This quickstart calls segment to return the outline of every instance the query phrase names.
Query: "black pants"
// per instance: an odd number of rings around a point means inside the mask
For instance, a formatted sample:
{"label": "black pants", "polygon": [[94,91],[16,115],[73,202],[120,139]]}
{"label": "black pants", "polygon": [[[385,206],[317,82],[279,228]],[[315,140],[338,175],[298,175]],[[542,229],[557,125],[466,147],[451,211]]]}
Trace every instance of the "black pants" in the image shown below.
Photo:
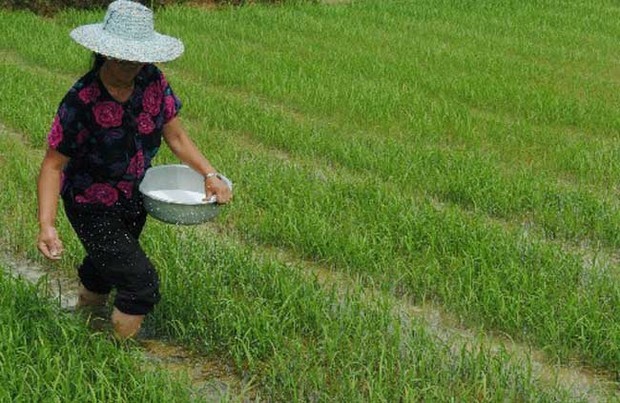
{"label": "black pants", "polygon": [[122,205],[106,209],[93,205],[65,202],[65,211],[70,222],[86,251],[87,255],[78,270],[79,277],[84,287],[89,291],[100,294],[108,294],[114,287],[117,291],[114,304],[117,309],[124,313],[132,315],[145,315],[151,311],[160,298],[158,276],[154,267],[143,251],[138,240],[146,220],[146,212],[140,200],[130,202],[123,200]]}

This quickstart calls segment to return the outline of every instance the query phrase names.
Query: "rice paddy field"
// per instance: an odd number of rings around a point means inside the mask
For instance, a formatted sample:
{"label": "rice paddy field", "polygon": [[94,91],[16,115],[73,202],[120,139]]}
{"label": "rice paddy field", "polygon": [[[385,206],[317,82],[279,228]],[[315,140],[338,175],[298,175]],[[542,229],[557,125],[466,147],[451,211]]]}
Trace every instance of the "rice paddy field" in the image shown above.
{"label": "rice paddy field", "polygon": [[[213,223],[186,228],[148,221],[141,243],[160,272],[163,299],[145,325],[151,338],[223,364],[246,386],[223,397],[230,401],[394,402],[399,401],[620,401],[620,111],[620,7],[615,1],[470,1],[360,0],[348,2],[211,8],[169,7],[157,12],[156,29],[184,40],[186,53],[176,61],[160,66],[184,104],[180,117],[193,138],[215,166],[235,183],[235,199]],[[72,278],[84,252],[61,211],[57,224],[66,249],[63,259],[53,264],[38,257],[35,182],[52,118],[65,91],[89,68],[90,53],[70,40],[68,32],[77,25],[100,21],[104,13],[67,11],[46,19],[24,12],[0,11],[0,245],[4,256],[41,266],[47,272]],[[159,366],[142,364],[140,342],[118,347],[106,333],[90,330],[81,316],[68,313],[24,281],[0,275],[0,399],[21,401],[199,401],[188,380]],[[177,163],[171,152],[163,147],[154,163]]]}

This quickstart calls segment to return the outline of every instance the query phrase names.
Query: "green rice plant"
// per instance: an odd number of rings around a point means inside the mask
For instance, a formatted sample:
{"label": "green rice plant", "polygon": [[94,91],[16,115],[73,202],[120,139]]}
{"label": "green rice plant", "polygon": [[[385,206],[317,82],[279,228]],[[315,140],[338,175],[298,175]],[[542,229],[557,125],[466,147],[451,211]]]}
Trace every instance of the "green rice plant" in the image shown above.
{"label": "green rice plant", "polygon": [[[560,390],[553,392],[535,387],[527,378],[528,368],[512,367],[510,354],[492,354],[485,348],[471,350],[462,349],[456,355],[446,346],[439,344],[416,321],[395,319],[391,305],[383,300],[365,301],[356,289],[340,295],[335,289],[325,292],[316,282],[310,282],[294,269],[272,260],[256,260],[251,253],[251,246],[240,247],[200,229],[180,229],[153,223],[158,235],[145,238],[145,246],[162,272],[162,287],[169,295],[159,306],[151,322],[158,332],[207,352],[219,351],[230,355],[242,374],[254,375],[268,397],[277,400],[305,400],[310,399],[346,401],[368,400],[390,401],[401,398],[469,399],[482,396],[486,399],[546,399],[554,395],[567,397]],[[181,245],[191,248],[192,254],[186,253]]]}
{"label": "green rice plant", "polygon": [[[615,368],[620,354],[609,341],[618,339],[616,324],[620,320],[614,307],[617,302],[617,272],[598,272],[595,268],[584,267],[581,259],[547,243],[522,237],[519,231],[505,229],[502,225],[487,222],[481,215],[466,215],[458,208],[447,206],[440,210],[432,202],[404,196],[370,178],[360,181],[336,179],[323,180],[310,177],[303,168],[283,167],[254,157],[251,163],[256,171],[270,174],[254,174],[246,187],[257,199],[244,205],[245,217],[235,217],[235,222],[251,240],[290,248],[308,258],[333,265],[373,284],[379,284],[387,290],[405,290],[415,298],[436,300],[465,316],[475,323],[482,323],[544,346],[567,358],[575,352],[592,364]],[[260,196],[260,189],[271,188],[269,198]],[[584,317],[600,319],[593,321],[579,321]],[[577,333],[574,326],[577,322],[580,329]],[[293,182],[304,185],[290,187]],[[281,211],[296,211],[289,215]]]}
{"label": "green rice plant", "polygon": [[3,266],[0,275],[0,336],[3,340],[0,346],[0,401],[81,401],[88,402],[111,401],[127,402],[132,401],[189,401],[188,389],[180,381],[155,370],[141,368],[141,359],[134,350],[121,348],[106,335],[91,332],[83,321],[74,316],[62,311],[52,302],[38,296],[35,287],[7,276]]}
{"label": "green rice plant", "polygon": [[[319,6],[271,10],[244,10],[233,14],[169,12],[170,25],[179,27],[178,35],[192,38],[190,43],[196,50],[187,58],[179,61],[184,71],[193,72],[191,85],[196,93],[215,90],[218,98],[238,97],[236,113],[202,109],[219,125],[248,132],[259,141],[313,158],[317,154],[355,170],[362,169],[399,182],[412,191],[420,191],[507,219],[531,214],[551,237],[578,239],[592,237],[617,246],[615,220],[607,220],[609,208],[617,215],[617,204],[604,196],[619,171],[605,169],[594,197],[589,190],[572,190],[565,196],[565,188],[556,183],[567,175],[563,166],[545,166],[548,170],[532,169],[513,158],[510,162],[518,166],[508,174],[502,160],[515,153],[532,150],[542,140],[551,144],[526,157],[527,161],[565,161],[578,152],[578,161],[587,156],[582,150],[606,154],[606,160],[613,160],[613,149],[596,150],[583,138],[569,149],[562,144],[566,131],[578,124],[577,134],[583,133],[605,139],[615,130],[609,125],[618,119],[609,103],[613,96],[608,81],[594,84],[598,96],[587,98],[580,122],[574,120],[579,107],[570,106],[584,101],[555,93],[557,84],[552,89],[539,85],[541,73],[548,81],[557,77],[555,69],[538,67],[536,58],[542,50],[535,49],[527,60],[530,43],[526,40],[539,33],[528,31],[533,23],[527,19],[547,21],[551,13],[524,3],[523,10],[513,9],[517,39],[509,32],[499,39],[478,33],[481,24],[473,17],[466,19],[465,37],[458,42],[462,10],[416,7],[410,3],[394,2],[378,7],[373,1],[351,6],[337,13]],[[344,12],[367,21],[379,11],[386,21],[363,24],[343,32],[340,21]],[[303,28],[297,35],[282,41],[277,31],[266,29],[274,20],[285,28],[304,18]],[[517,131],[504,123],[491,125],[483,112],[505,117],[523,127]],[[560,104],[559,113],[549,110],[547,118],[535,121],[528,114],[542,107],[543,112]],[[442,46],[448,50],[423,60],[430,66],[423,70],[415,62]],[[550,31],[543,50],[552,54],[558,32]],[[594,39],[611,54],[613,47],[603,31]],[[515,116],[515,104],[507,104],[499,113],[493,110],[509,101],[522,103],[525,116]],[[549,201],[561,196],[575,211],[560,209]],[[498,7],[472,11],[483,11],[484,18],[498,13],[507,19],[505,11]],[[471,105],[457,96],[466,89],[479,105]],[[265,100],[285,113],[263,113]],[[582,170],[580,183],[591,184],[591,172]],[[513,54],[497,50],[511,50],[516,47],[521,56],[516,67]],[[404,40],[404,31],[423,38],[413,41]],[[254,110],[266,116],[255,120],[256,112],[247,111],[249,100]],[[403,60],[414,60],[410,69],[403,68]],[[214,86],[196,87],[196,82],[212,82]],[[593,155],[585,167],[599,165]],[[577,4],[568,15],[580,17]],[[459,27],[450,26],[450,18],[458,21]],[[218,92],[228,89],[228,97],[219,96]],[[197,27],[213,27],[213,34]],[[550,128],[555,136],[546,140]],[[486,54],[474,50],[490,48]],[[324,41],[328,38],[338,37],[338,41]],[[340,96],[341,89],[352,91]],[[611,24],[603,25],[604,29],[613,29]],[[228,32],[223,38],[215,32]],[[435,23],[432,12],[439,14]],[[571,83],[574,77],[569,75],[566,80]]]}

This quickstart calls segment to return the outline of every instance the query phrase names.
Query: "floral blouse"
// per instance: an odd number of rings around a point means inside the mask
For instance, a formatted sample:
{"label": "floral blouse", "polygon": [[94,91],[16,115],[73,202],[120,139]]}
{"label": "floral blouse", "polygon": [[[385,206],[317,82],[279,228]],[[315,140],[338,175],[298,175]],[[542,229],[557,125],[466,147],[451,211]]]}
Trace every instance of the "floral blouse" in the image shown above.
{"label": "floral blouse", "polygon": [[163,126],[178,114],[182,104],[172,90],[161,71],[154,64],[146,64],[136,77],[134,90],[129,100],[122,103],[113,98],[102,83],[96,70],[92,70],[77,81],[62,100],[47,138],[49,146],[70,158],[63,172],[61,192],[65,202],[112,207],[121,202],[121,198],[131,200],[138,195],[137,188],[161,144]]}

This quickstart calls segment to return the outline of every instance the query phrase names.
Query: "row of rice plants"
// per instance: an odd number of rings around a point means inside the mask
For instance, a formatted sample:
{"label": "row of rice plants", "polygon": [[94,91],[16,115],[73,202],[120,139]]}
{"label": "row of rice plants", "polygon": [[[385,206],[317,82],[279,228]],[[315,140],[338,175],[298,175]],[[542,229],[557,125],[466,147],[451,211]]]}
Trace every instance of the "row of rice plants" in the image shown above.
{"label": "row of rice plants", "polygon": [[[190,101],[186,107],[189,113],[198,116],[209,113],[209,127],[222,127],[250,132],[259,140],[301,154],[318,154],[356,170],[363,169],[383,176],[400,185],[403,191],[426,192],[446,200],[508,218],[529,213],[533,221],[540,224],[547,237],[577,239],[588,236],[612,246],[618,244],[618,217],[620,210],[615,202],[586,190],[557,185],[544,176],[525,171],[502,175],[492,157],[474,152],[465,152],[440,146],[429,147],[413,142],[403,143],[379,138],[371,143],[350,141],[346,143],[333,133],[334,129],[301,124],[293,118],[261,107],[261,99],[242,100],[212,91],[205,102],[199,98],[209,87],[196,86],[193,82],[187,86],[181,81],[178,86]],[[18,67],[3,66],[3,75],[10,79],[4,85],[17,91],[25,91],[25,85],[36,85],[29,95],[25,93],[21,104],[4,111],[4,118],[30,133],[41,133],[49,124],[48,114],[38,114],[35,126],[25,127],[22,116],[38,106],[52,112],[57,101],[53,94],[62,93],[70,83],[70,78],[54,80],[52,85],[41,80],[42,72],[32,71],[30,77]],[[49,81],[54,79],[52,73],[47,75]]]}
{"label": "row of rice plants", "polygon": [[[255,379],[262,393],[270,399],[292,401],[312,399],[343,401],[376,400],[381,401],[429,399],[546,400],[567,400],[569,394],[552,386],[541,387],[536,384],[527,362],[519,362],[503,351],[493,352],[487,347],[451,349],[450,344],[440,343],[426,332],[422,325],[394,317],[390,304],[384,301],[365,301],[356,289],[342,295],[334,290],[326,290],[297,271],[295,267],[271,260],[262,261],[252,255],[252,246],[237,245],[198,228],[179,228],[151,222],[142,242],[160,270],[164,299],[147,325],[154,333],[191,346],[206,354],[216,353],[230,356],[240,372]],[[33,200],[35,190],[30,186],[36,173],[38,158],[15,137],[0,137],[1,150],[11,150],[12,159],[2,155],[2,181],[10,184],[11,192],[3,203],[11,205],[20,200]],[[26,203],[12,214],[1,218],[3,227],[10,229],[0,240],[15,250],[27,250],[27,255],[34,256],[33,248],[27,248],[36,233],[34,221],[34,203]],[[69,271],[80,257],[79,244],[62,218],[61,232],[69,257],[59,265]],[[94,354],[104,365],[106,360]]]}
{"label": "row of rice plants", "polygon": [[507,173],[498,166],[495,156],[478,151],[452,149],[441,144],[427,145],[421,142],[395,139],[376,135],[375,140],[355,139],[343,139],[339,130],[332,125],[301,124],[298,118],[265,106],[263,99],[256,97],[241,97],[190,81],[187,85],[182,79],[184,73],[180,71],[177,86],[194,102],[187,105],[186,113],[193,117],[210,116],[205,122],[208,128],[238,131],[256,141],[290,153],[295,156],[320,159],[323,163],[379,177],[405,194],[427,194],[438,199],[520,224],[525,215],[548,238],[575,241],[590,239],[611,247],[620,244],[619,231],[620,206],[610,193],[599,189],[596,193],[587,188],[562,184],[550,174],[538,174],[526,169],[517,169]]}
{"label": "row of rice plants", "polygon": [[[575,116],[568,107],[575,99],[558,99],[546,77],[553,71],[553,63],[571,54],[573,58],[563,71],[566,76],[577,66],[584,75],[593,69],[604,70],[609,61],[604,58],[618,48],[609,32],[618,27],[612,12],[594,28],[581,17],[591,2],[574,2],[564,7],[549,7],[545,10],[535,2],[522,2],[516,5],[494,3],[485,9],[477,4],[465,9],[457,7],[451,1],[442,4],[411,1],[363,1],[341,7],[324,7],[248,8],[232,12],[202,13],[189,9],[168,10],[161,19],[175,34],[194,33],[186,36],[192,53],[178,63],[196,66],[195,60],[202,59],[201,69],[213,80],[237,85],[327,116],[347,118],[362,129],[375,126],[411,128],[422,123],[416,113],[403,114],[419,90],[425,99],[453,98],[467,94],[459,90],[473,90],[474,101],[487,104],[491,110],[514,112],[520,104],[525,112],[532,113],[532,97],[552,96],[571,123],[595,128],[608,127],[610,123],[605,117],[614,111],[609,105],[598,111],[599,99],[582,99],[586,108],[596,113]],[[586,33],[594,48],[579,48],[579,53],[561,52],[577,37]],[[581,76],[585,81],[606,96],[618,97],[595,78]],[[555,104],[542,102],[540,123],[549,123]],[[561,22],[555,29],[542,31],[535,28],[554,18]],[[544,74],[541,86],[534,87],[532,81]],[[546,57],[550,65],[544,66],[537,57]],[[281,32],[290,32],[295,27],[296,34],[283,36]],[[342,85],[345,80],[351,85],[348,89]],[[576,116],[586,121],[575,123]],[[577,90],[573,85],[565,89]],[[490,99],[492,95],[503,99]]]}
{"label": "row of rice plants", "polygon": [[480,323],[535,343],[566,358],[577,352],[587,363],[616,370],[620,352],[615,346],[619,336],[617,324],[620,320],[616,309],[618,290],[616,271],[584,266],[580,256],[568,253],[556,245],[524,236],[521,232],[489,220],[482,214],[467,214],[457,207],[446,205],[440,208],[432,201],[398,192],[397,187],[371,176],[348,176],[340,172],[332,173],[326,166],[317,166],[316,161],[274,161],[273,154],[247,144],[236,145],[234,138],[241,133],[224,132],[213,138],[210,144],[227,147],[230,157],[239,163],[236,167],[244,194],[237,198],[230,220],[249,240],[289,248],[311,259],[324,262],[389,290],[405,290],[416,299],[434,298],[474,323]]}
{"label": "row of rice plants", "polygon": [[0,340],[0,400],[16,402],[51,401],[78,401],[89,402],[112,401],[122,402],[135,401],[189,401],[188,389],[180,381],[160,372],[141,367],[142,359],[134,352],[121,348],[106,335],[91,332],[82,320],[65,312],[61,312],[55,303],[38,296],[35,287],[10,277],[4,273],[5,268],[0,266]]}
{"label": "row of rice plants", "polygon": [[[363,1],[341,8],[311,7],[272,9],[247,9],[234,13],[200,13],[185,9],[167,12],[162,18],[179,36],[192,31],[188,44],[191,52],[178,63],[200,71],[211,81],[244,88],[294,106],[364,130],[369,128],[396,129],[433,136],[435,129],[448,129],[460,123],[458,137],[484,136],[487,146],[501,145],[504,139],[491,133],[470,133],[463,115],[469,106],[535,123],[578,126],[595,131],[594,135],[613,134],[615,110],[608,105],[617,99],[608,70],[617,51],[617,44],[610,35],[617,26],[617,20],[610,18],[582,32],[584,10],[590,2],[574,2],[567,7],[543,10],[531,2],[521,2],[519,6],[495,3],[488,11],[472,5],[471,10],[456,9],[448,2],[442,5],[411,2],[383,2]],[[542,33],[534,27],[558,16],[571,17],[564,25]],[[443,122],[430,108],[443,106],[463,122]],[[586,48],[566,42],[586,33],[593,46]],[[583,98],[575,80],[585,85],[597,96]],[[582,102],[585,113],[575,114],[570,105]],[[299,33],[283,37],[282,32],[298,25]],[[567,121],[554,117],[556,107],[564,111]],[[556,87],[573,90],[568,94],[559,94]],[[542,114],[538,120],[530,115],[538,111]],[[562,70],[553,67],[560,62],[565,64]],[[460,100],[468,93],[470,100]]]}
{"label": "row of rice plants", "polygon": [[[538,128],[539,136],[532,136],[528,117],[521,128],[473,117],[469,107],[450,94],[436,98],[437,88],[429,91],[412,87],[404,99],[395,104],[377,99],[374,94],[398,94],[398,86],[420,82],[418,75],[395,74],[411,51],[409,41],[393,41],[396,46],[406,46],[398,54],[390,47],[390,58],[381,53],[382,47],[370,38],[382,37],[371,33],[363,36],[369,45],[344,56],[343,51],[352,52],[341,40],[327,46],[310,46],[315,51],[303,58],[297,56],[310,44],[324,38],[312,30],[276,44],[277,30],[270,30],[267,38],[258,43],[257,27],[267,27],[274,17],[284,28],[301,15],[322,28],[317,31],[329,35],[340,26],[333,18],[343,18],[343,12],[333,13],[324,7],[290,7],[277,10],[257,8],[232,12],[202,13],[197,10],[170,12],[170,25],[188,27],[178,35],[188,38],[188,55],[179,63],[193,73],[192,80],[221,82],[226,85],[240,85],[278,99],[283,97],[268,91],[280,91],[290,83],[302,83],[304,88],[288,88],[286,103],[303,110],[309,108],[294,94],[303,94],[303,100],[315,93],[324,104],[336,100],[333,110],[352,111],[350,103],[372,94],[364,103],[366,110],[347,118],[348,125],[327,121],[321,125],[292,122],[284,116],[266,127],[256,127],[256,123],[246,121],[255,117],[255,111],[240,115],[213,109],[213,123],[246,130],[250,129],[260,140],[299,153],[324,155],[353,169],[365,169],[446,200],[510,219],[527,214],[551,237],[576,238],[590,237],[615,247],[619,243],[617,221],[609,218],[618,216],[618,204],[602,196],[619,176],[613,144],[605,141],[593,142],[583,136],[563,147],[566,130],[558,130],[547,142],[551,148],[540,144],[539,137],[549,138],[548,127]],[[350,101],[337,99],[337,88],[348,88],[358,82],[364,63],[370,66],[388,66],[393,69],[368,81],[371,88],[352,94]],[[520,155],[527,161],[550,161],[561,167],[542,172],[511,159],[517,165],[513,172],[506,173],[504,158],[507,153]],[[524,81],[522,64],[509,69],[510,61],[504,61],[505,53],[485,53],[506,64],[496,75],[506,82],[519,83]],[[601,123],[617,120],[613,110],[601,109],[599,103],[607,100],[599,96],[603,83],[595,87],[597,96],[588,98],[592,104],[584,115],[589,119],[602,114]],[[570,173],[584,175],[579,183],[602,182],[594,196],[588,189],[568,189],[556,182],[566,176],[566,164]],[[370,126],[375,130],[360,130],[369,111],[382,108],[397,111],[400,119],[378,119]],[[41,43],[19,47],[37,62],[47,58],[46,62],[58,67],[58,58],[50,58]],[[431,71],[455,81],[453,72],[440,70],[454,64],[439,59],[430,61],[434,67]],[[384,10],[396,28],[403,22],[396,17],[409,9],[397,4]],[[404,134],[395,133],[393,122],[408,116],[412,122]],[[62,58],[75,63],[65,69],[77,71],[73,65],[84,66],[75,57],[76,49],[69,46]],[[67,25],[80,23],[90,18],[82,14],[69,14],[65,17]],[[63,37],[66,29],[49,23],[44,33]],[[480,68],[471,63],[469,77],[480,77],[479,81],[489,81],[489,72],[475,74]],[[481,109],[494,107],[497,103],[486,99],[483,92],[477,98]],[[522,52],[528,42],[521,40],[502,45],[502,49],[513,45]],[[603,128],[584,121],[579,126],[589,133]],[[532,72],[533,77],[555,77],[554,70]],[[495,38],[481,34],[483,39],[467,47],[482,46]],[[366,8],[359,6],[348,11],[352,15],[364,14]],[[321,66],[334,69],[315,74],[308,70]],[[440,20],[458,17],[447,8]],[[199,27],[231,33],[223,37]],[[413,28],[417,33],[434,25],[422,24]],[[298,80],[285,78],[292,72],[302,72]],[[463,151],[461,142],[473,136],[472,142]],[[496,143],[500,143],[498,151],[485,152]],[[558,40],[549,35],[549,49]],[[508,105],[502,115],[515,109],[515,105]],[[382,63],[370,63],[374,59],[388,59]],[[444,80],[435,77],[431,82],[441,84]],[[545,123],[563,124],[557,118]],[[226,57],[228,68],[222,64],[220,57]],[[488,88],[481,82],[473,88]],[[529,105],[535,109],[539,103],[532,101]],[[269,64],[271,68],[267,71],[261,63]],[[523,150],[534,151],[527,157]],[[588,86],[596,85],[584,78]],[[312,104],[316,112],[325,113]],[[234,23],[242,17],[243,24]],[[434,48],[432,40],[426,47]],[[542,102],[542,107],[554,104]],[[507,150],[501,145],[507,140]],[[59,45],[47,46],[55,50]],[[513,98],[524,98],[517,93]],[[530,31],[517,31],[524,35]]]}
{"label": "row of rice plants", "polygon": [[[407,143],[379,139],[370,145],[366,142],[346,143],[333,133],[333,129],[301,124],[291,117],[260,107],[261,99],[243,99],[211,91],[209,87],[179,81],[179,88],[189,101],[186,110],[192,115],[201,116],[207,113],[210,117],[207,128],[226,128],[252,133],[256,139],[301,155],[323,155],[331,163],[335,161],[354,170],[367,170],[400,183],[403,191],[434,194],[439,198],[503,216],[512,216],[529,213],[533,221],[541,226],[547,237],[577,239],[589,237],[612,246],[619,243],[620,210],[615,202],[585,190],[555,185],[543,176],[535,176],[526,172],[501,174],[492,159],[485,155],[448,149],[440,146],[415,148],[415,142]],[[21,117],[33,110],[53,111],[57,101],[53,94],[62,93],[70,83],[70,79],[54,80],[54,74],[45,74],[8,64],[1,66],[3,75],[8,78],[3,84],[5,97],[13,91],[24,93],[20,103],[1,112],[4,120],[29,133],[38,133],[37,138],[30,139],[41,145],[50,117],[47,113],[34,114],[29,128]],[[199,98],[206,90],[210,96],[205,100]]]}
{"label": "row of rice plants", "polygon": [[[200,323],[209,323],[210,311],[202,306],[205,297],[214,293],[211,288],[206,289],[188,284],[188,278],[194,278],[199,282],[204,282],[203,278],[197,275],[207,267],[211,267],[212,264],[199,263],[189,266],[190,272],[183,271],[177,278],[178,283],[181,284],[183,304],[187,304],[187,299],[193,300],[190,310],[186,306],[179,310],[173,302],[172,307],[162,313],[164,318],[179,316],[179,312],[188,312],[191,320],[176,320],[171,323],[165,322],[164,328],[168,328],[167,332],[188,338],[193,339],[196,335],[200,335],[199,344],[204,343],[208,346],[213,337],[209,333],[205,333],[205,329],[200,329]],[[36,153],[19,147],[18,143],[10,144],[2,145],[15,162],[13,169],[3,169],[8,179],[5,183],[9,183],[19,196],[18,209],[25,209],[24,213],[19,213],[12,216],[15,221],[5,224],[10,228],[23,228],[14,235],[22,237],[20,248],[28,247],[35,232],[35,224],[33,220],[30,221],[30,231],[25,231],[25,224],[29,222],[24,217],[34,217],[33,204],[27,202],[33,198],[33,189],[28,189],[28,183],[32,183],[32,177],[36,172]],[[188,267],[181,258],[171,256],[175,250],[185,250],[187,243],[195,245],[191,250],[197,252],[191,254],[192,258],[202,262],[202,255],[213,256],[213,251],[202,252],[196,245],[204,243],[198,239],[191,242],[182,239],[178,244],[174,242],[174,231],[165,231],[161,229],[160,241],[153,241],[156,246],[151,246],[156,255],[171,259],[173,263],[164,261],[158,262],[158,266],[171,267],[163,273],[173,273],[181,268]],[[245,351],[253,345],[258,344],[258,352],[253,352],[261,357],[265,354],[265,345],[269,346],[274,336],[268,332],[267,341],[257,342],[256,334],[249,332],[247,328],[238,325],[238,321],[246,315],[253,317],[248,313],[261,312],[258,307],[252,307],[248,310],[234,311],[237,321],[231,321],[229,316],[224,315],[225,323],[234,323],[234,331],[245,333],[247,338],[241,338],[249,346],[241,345],[236,352],[238,361],[243,362]],[[74,241],[67,243],[68,257],[74,256],[65,264],[75,264],[80,254],[78,244]],[[224,336],[220,336],[216,346],[223,341],[229,342],[231,338],[231,328],[220,325],[225,328]],[[291,323],[307,323],[307,318],[301,319],[294,317],[290,317]],[[209,287],[219,288],[222,283],[218,277],[217,281],[212,281]],[[218,304],[217,309],[213,309],[211,315],[217,316],[221,308]],[[289,322],[281,317],[277,317],[276,323],[284,323]],[[235,267],[248,267],[248,263],[235,263]],[[70,232],[64,225],[63,236],[69,236]],[[309,299],[300,297],[295,299],[304,303]],[[214,260],[223,260],[216,252],[215,254]],[[17,178],[19,182],[13,183],[8,178]],[[16,199],[6,199],[7,203],[12,204]],[[224,305],[229,305],[230,301],[225,302],[216,301]],[[257,284],[256,279],[252,279],[251,284]],[[288,310],[279,311],[286,315]],[[190,256],[186,251],[182,256]],[[234,276],[227,281],[234,281]],[[171,301],[175,295],[170,295]],[[222,247],[215,247],[216,251]],[[187,290],[196,290],[191,293]],[[241,337],[236,335],[235,340]],[[257,315],[260,319],[263,315]],[[36,253],[31,249],[31,253]],[[227,272],[231,268],[226,268]],[[269,290],[269,286],[264,289]]]}
{"label": "row of rice plants", "polygon": [[[615,19],[601,17],[594,29],[583,15],[592,2],[574,2],[564,7],[545,7],[533,2],[522,2],[520,6],[495,4],[491,7],[474,7],[470,10],[460,9],[449,3],[428,5],[411,2],[381,2],[365,1],[342,7],[320,7],[316,6],[271,8],[254,7],[216,12],[205,12],[184,8],[168,10],[158,16],[166,28],[187,39],[188,53],[178,62],[207,73],[210,80],[240,86],[331,117],[340,113],[348,113],[344,118],[359,128],[378,127],[398,127],[417,132],[424,128],[425,118],[434,118],[415,112],[424,110],[419,100],[448,102],[450,108],[460,106],[454,101],[461,93],[455,85],[471,87],[473,100],[486,110],[513,115],[517,109],[530,114],[538,108],[552,116],[539,118],[541,124],[555,123],[582,127],[613,134],[614,110],[608,105],[617,99],[608,70],[618,47],[609,33],[618,27]],[[80,64],[75,45],[45,47],[39,42],[19,45],[40,62],[51,52],[67,53],[68,59],[45,60],[60,68],[71,69]],[[69,13],[47,22],[36,34],[38,38],[63,37],[71,27],[93,19],[93,14]],[[578,115],[585,120],[577,122],[569,105],[578,95],[575,79],[586,84],[597,97],[580,98],[588,112]],[[23,21],[32,21],[33,17],[22,15],[7,22],[7,43],[20,43]],[[556,86],[576,91],[563,99],[553,92],[553,102],[534,102],[531,98],[542,91],[551,92]],[[557,102],[566,102],[561,107],[572,121],[563,123],[549,112]],[[369,86],[368,91],[354,88],[346,98],[338,98],[345,81],[349,86],[361,83]],[[391,119],[363,120],[377,111],[395,111]],[[592,47],[578,47],[569,42],[587,33]],[[523,105],[504,104],[488,97],[487,91]],[[552,18],[556,24],[553,29],[538,30]],[[294,26],[301,32],[283,37],[281,31],[287,31]],[[355,101],[365,109],[358,114],[351,106]],[[394,98],[391,103],[371,96],[377,95]],[[570,63],[561,70],[553,69],[554,64]],[[486,137],[487,142],[502,141],[501,137]],[[516,114],[517,118],[532,120],[532,116]],[[429,128],[438,128],[439,121],[434,121]],[[610,18],[615,10],[606,9]],[[342,23],[354,19],[356,24]]]}
{"label": "row of rice plants", "polygon": [[[364,169],[416,190],[424,191],[446,200],[513,220],[530,213],[550,237],[575,238],[591,237],[615,247],[618,243],[616,221],[607,218],[619,216],[617,204],[603,196],[620,175],[611,138],[618,113],[608,106],[618,100],[611,81],[571,75],[556,83],[557,71],[549,66],[538,67],[537,52],[527,55],[532,24],[519,24],[525,20],[545,21],[553,10],[542,12],[525,4],[523,13],[515,13],[514,32],[506,32],[500,41],[483,27],[491,12],[483,13],[475,24],[471,15],[446,7],[438,9],[439,17],[414,15],[419,19],[411,20],[411,13],[432,14],[433,7],[393,1],[380,7],[387,20],[380,26],[359,23],[359,18],[379,7],[373,1],[335,10],[323,7],[244,10],[237,13],[199,13],[182,9],[165,16],[178,35],[190,37],[191,52],[178,63],[184,73],[192,72],[192,87],[198,82],[214,83],[249,96],[258,110],[266,101],[286,109],[281,119],[270,115],[259,128],[254,109],[244,114],[224,113],[224,106],[211,112],[215,124],[250,132],[261,141],[304,155],[323,155],[354,170]],[[614,48],[607,36],[614,24],[606,24],[599,33],[587,33],[609,58],[600,60],[597,69],[611,68]],[[579,93],[566,95],[555,90],[561,83],[572,84],[577,78],[594,93],[585,99]],[[570,35],[568,27],[537,40],[540,47],[552,49]],[[565,177],[580,174],[579,184],[599,183],[593,196],[588,189],[565,189]],[[267,27],[282,26],[282,32],[302,19],[302,33],[292,36]],[[517,124],[495,122],[484,116],[476,117],[477,111],[506,116]],[[467,28],[474,31],[458,42],[462,14],[466,14]],[[448,50],[432,58],[422,58],[423,52],[441,48],[441,41]],[[582,16],[577,5],[561,12],[576,19]],[[549,161],[543,173],[528,161]],[[356,20],[350,30],[343,29],[342,19]],[[516,48],[520,55],[518,64],[512,59],[509,50]],[[459,99],[467,85],[471,102]],[[448,40],[441,33],[454,27],[456,31]],[[426,33],[421,40],[405,40],[421,32]],[[498,101],[499,95],[515,102],[506,104]],[[368,119],[376,113],[396,116]],[[575,133],[567,143],[566,134],[572,127]],[[557,117],[556,107],[565,112],[566,118]],[[538,120],[528,116],[541,110]],[[575,108],[583,109],[577,122]],[[197,94],[214,87],[196,88]],[[592,144],[589,134],[601,140]],[[586,52],[579,60],[595,55]],[[511,157],[518,153],[524,161]],[[571,107],[579,101],[583,106]]]}

